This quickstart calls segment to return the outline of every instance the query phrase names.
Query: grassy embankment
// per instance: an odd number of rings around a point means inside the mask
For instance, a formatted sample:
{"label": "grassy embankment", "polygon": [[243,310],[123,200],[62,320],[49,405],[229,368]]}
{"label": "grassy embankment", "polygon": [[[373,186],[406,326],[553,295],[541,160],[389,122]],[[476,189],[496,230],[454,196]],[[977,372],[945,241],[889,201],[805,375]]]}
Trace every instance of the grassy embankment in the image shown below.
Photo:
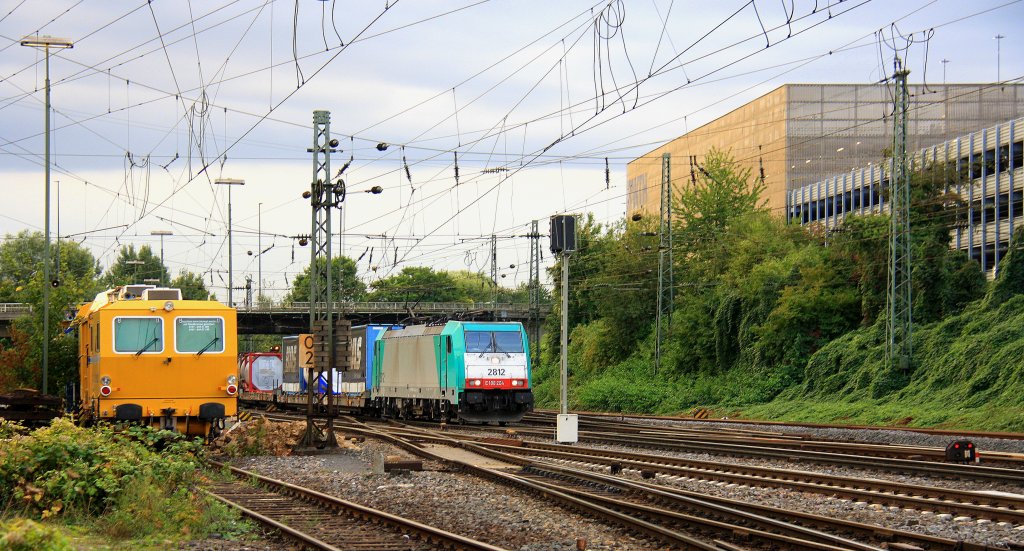
{"label": "grassy embankment", "polygon": [[[909,374],[891,373],[885,369],[884,324],[851,331],[822,347],[811,358],[802,374],[786,375],[767,369],[739,368],[719,373],[686,374],[653,379],[650,359],[651,339],[644,340],[634,356],[602,372],[588,372],[572,354],[570,399],[575,409],[667,414],[685,414],[697,407],[711,408],[718,416],[827,423],[947,427],[977,430],[1024,432],[1024,295],[998,300],[991,294],[961,312],[933,324],[914,327],[914,367]],[[539,407],[557,406],[558,380],[554,365],[538,368],[536,391]]]}

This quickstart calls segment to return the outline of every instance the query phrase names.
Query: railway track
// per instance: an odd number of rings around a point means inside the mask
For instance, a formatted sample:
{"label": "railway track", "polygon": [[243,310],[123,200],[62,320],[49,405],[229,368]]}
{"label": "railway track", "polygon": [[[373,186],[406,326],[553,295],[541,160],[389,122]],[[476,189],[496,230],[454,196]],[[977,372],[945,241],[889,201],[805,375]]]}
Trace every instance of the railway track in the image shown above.
{"label": "railway track", "polygon": [[444,549],[500,551],[500,548],[381,511],[346,501],[308,489],[215,462],[210,462],[215,466],[229,469],[235,480],[213,483],[206,493],[266,526],[277,531],[308,548],[326,550],[358,550],[413,551]]}
{"label": "railway track", "polygon": [[619,524],[629,530],[678,548],[701,549],[779,548],[792,549],[943,549],[967,551],[981,551],[987,548],[983,545],[952,540],[704,495],[669,487],[576,469],[491,449],[484,445],[452,439],[443,434],[411,427],[361,426],[350,424],[344,430],[384,439],[422,457],[453,463],[421,447],[420,443],[447,441],[449,445],[520,467],[518,471],[479,467],[463,462],[454,461],[464,470],[538,494],[564,505]]}
{"label": "railway track", "polygon": [[846,477],[800,470],[741,465],[665,456],[532,442],[514,439],[485,439],[448,432],[445,437],[470,442],[499,452],[521,456],[539,457],[561,462],[608,468],[612,472],[631,471],[651,478],[658,476],[760,487],[779,488],[820,494],[852,501],[969,517],[1024,525],[1024,495],[972,491],[893,482],[883,480]]}
{"label": "railway track", "polygon": [[[779,460],[851,467],[874,472],[885,472],[947,478],[958,480],[973,480],[1024,485],[1024,469],[970,464],[965,465],[918,459],[905,459],[861,455],[854,453],[860,448],[851,448],[849,453],[834,451],[819,451],[778,446],[775,442],[734,440],[730,441],[719,441],[664,434],[660,435],[647,435],[634,432],[605,432],[580,430],[578,442],[620,446],[622,445],[676,453],[703,453],[728,456]],[[517,428],[516,432],[524,436],[548,439],[553,435],[553,429],[528,428]],[[475,430],[504,434],[507,429],[496,427],[474,427]]]}
{"label": "railway track", "polygon": [[[605,412],[586,412],[578,412],[581,416],[601,418],[616,418],[622,420],[642,420],[681,421],[697,424],[753,425],[771,427],[797,427],[821,429],[836,429],[910,432],[941,436],[956,436],[970,438],[989,438],[1013,440],[1024,440],[1024,433],[988,431],[975,431],[934,428],[898,426],[860,425],[838,425],[804,422],[770,421],[751,419],[729,419],[701,418],[677,416],[664,416]],[[558,410],[536,409],[535,414],[553,416],[557,414]]]}
{"label": "railway track", "polygon": [[[655,425],[603,418],[581,417],[579,421],[580,431],[596,436],[601,435],[640,437],[655,445],[660,441],[676,441],[683,440],[725,444],[736,443],[751,444],[787,450],[833,453],[892,459],[904,459],[920,461],[946,462],[945,449],[933,447],[884,444],[850,441],[827,441],[808,435],[790,434],[760,430],[745,429],[697,428],[674,425]],[[997,462],[1001,465],[1020,468],[1024,467],[1024,455],[994,451],[985,451],[986,463]],[[524,421],[553,429],[555,421],[553,416],[530,414]]]}
{"label": "railway track", "polygon": [[502,452],[606,468],[613,472],[631,471],[644,476],[694,480],[758,487],[779,488],[819,494],[852,501],[984,519],[996,522],[1024,524],[1024,497],[891,482],[880,480],[850,478],[811,472],[689,460],[667,457],[601,450],[585,449],[517,441],[505,442],[483,441],[479,445]]}

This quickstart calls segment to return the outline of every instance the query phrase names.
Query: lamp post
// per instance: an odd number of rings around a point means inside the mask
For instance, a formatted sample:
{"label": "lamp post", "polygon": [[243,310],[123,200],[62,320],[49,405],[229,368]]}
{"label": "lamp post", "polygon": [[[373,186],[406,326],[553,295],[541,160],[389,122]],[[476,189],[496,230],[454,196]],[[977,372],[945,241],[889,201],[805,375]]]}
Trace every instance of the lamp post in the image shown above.
{"label": "lamp post", "polygon": [[236,185],[241,186],[245,184],[243,179],[219,179],[214,182],[217,185],[224,185],[228,186],[228,273],[228,306],[233,308],[233,263],[232,254],[233,250],[232,239],[232,218],[231,195],[231,187]]}
{"label": "lamp post", "polygon": [[26,37],[19,42],[24,47],[43,48],[45,61],[45,113],[44,117],[45,133],[44,160],[45,168],[44,229],[45,233],[43,259],[44,266],[43,305],[42,373],[42,393],[48,394],[49,307],[50,297],[50,228],[50,92],[49,65],[50,49],[68,49],[73,47],[73,43],[67,39],[38,35]]}
{"label": "lamp post", "polygon": [[160,276],[159,280],[161,285],[165,285],[163,278],[163,272],[166,267],[164,260],[164,237],[173,235],[173,232],[169,230],[155,230],[151,231],[151,235],[160,237],[160,257],[161,269]]}

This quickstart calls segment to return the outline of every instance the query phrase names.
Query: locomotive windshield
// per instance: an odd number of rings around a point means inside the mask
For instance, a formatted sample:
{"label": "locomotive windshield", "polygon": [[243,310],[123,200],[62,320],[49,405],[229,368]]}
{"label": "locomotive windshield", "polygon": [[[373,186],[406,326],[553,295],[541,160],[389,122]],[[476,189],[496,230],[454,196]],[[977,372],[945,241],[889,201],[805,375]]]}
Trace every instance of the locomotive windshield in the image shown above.
{"label": "locomotive windshield", "polygon": [[162,337],[163,333],[162,320],[158,318],[148,317],[116,317],[114,321],[114,351],[118,353],[131,353],[135,354],[148,353],[159,353],[163,351]]}
{"label": "locomotive windshield", "polygon": [[224,340],[223,319],[218,317],[180,317],[175,319],[175,349],[181,353],[218,353],[224,351]]}
{"label": "locomotive windshield", "polygon": [[466,349],[467,353],[523,353],[524,351],[521,336],[519,332],[515,332],[465,331]]}

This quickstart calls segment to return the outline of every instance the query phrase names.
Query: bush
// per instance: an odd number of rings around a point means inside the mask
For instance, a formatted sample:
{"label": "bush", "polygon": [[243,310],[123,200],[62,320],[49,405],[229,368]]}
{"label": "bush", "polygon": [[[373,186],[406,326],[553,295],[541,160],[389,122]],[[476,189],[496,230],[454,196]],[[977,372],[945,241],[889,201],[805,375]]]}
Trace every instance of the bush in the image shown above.
{"label": "bush", "polygon": [[29,519],[15,519],[6,523],[0,523],[0,551],[69,551],[73,549],[69,541],[55,528],[42,525]]}
{"label": "bush", "polygon": [[197,455],[202,449],[196,442],[180,441],[169,446],[165,454],[158,454],[149,447],[163,438],[155,431],[140,426],[122,434],[105,425],[92,430],[81,429],[66,419],[57,419],[50,426],[7,439],[0,451],[0,501],[9,508],[18,509],[29,515],[43,518],[62,513],[97,514],[115,504],[119,496],[127,487],[140,484],[169,489],[192,483],[199,465]]}
{"label": "bush", "polygon": [[247,530],[248,525],[239,521],[237,514],[217,505],[194,488],[206,481],[200,469],[203,449],[199,442],[172,437],[170,433],[134,426],[120,431],[106,424],[90,429],[79,428],[67,419],[57,419],[50,426],[27,433],[12,430],[9,425],[0,425],[0,509],[34,519],[60,517],[71,522],[84,521],[88,528],[114,538],[174,537],[193,534],[201,537],[208,533],[231,534]]}

